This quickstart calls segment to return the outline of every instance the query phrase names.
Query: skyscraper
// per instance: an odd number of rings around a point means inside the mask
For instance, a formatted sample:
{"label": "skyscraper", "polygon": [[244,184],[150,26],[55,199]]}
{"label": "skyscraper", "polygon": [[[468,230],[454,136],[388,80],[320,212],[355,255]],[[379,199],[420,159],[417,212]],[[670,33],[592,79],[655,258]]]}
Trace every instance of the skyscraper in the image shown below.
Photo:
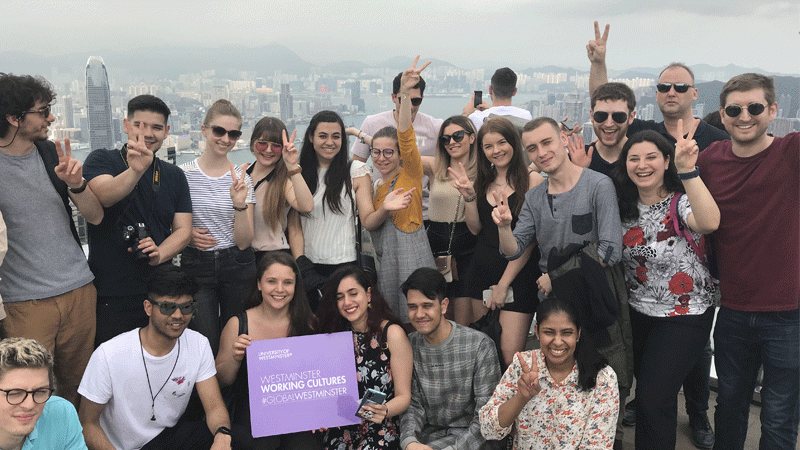
{"label": "skyscraper", "polygon": [[114,149],[115,145],[112,124],[112,119],[110,97],[110,91],[107,72],[102,57],[90,56],[86,68],[86,85],[87,107],[90,149]]}
{"label": "skyscraper", "polygon": [[293,98],[290,92],[290,84],[284,82],[281,86],[281,91],[279,96],[280,108],[280,116],[281,120],[285,123],[294,116],[293,111]]}

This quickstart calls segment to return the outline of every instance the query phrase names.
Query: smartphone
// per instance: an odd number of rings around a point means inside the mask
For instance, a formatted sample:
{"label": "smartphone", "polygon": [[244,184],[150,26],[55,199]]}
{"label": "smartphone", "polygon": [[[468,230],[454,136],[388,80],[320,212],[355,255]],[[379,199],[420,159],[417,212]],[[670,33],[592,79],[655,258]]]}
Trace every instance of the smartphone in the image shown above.
{"label": "smartphone", "polygon": [[476,107],[482,103],[482,91],[478,90],[477,90],[475,91],[474,92],[474,107]]}
{"label": "smartphone", "polygon": [[[488,303],[492,296],[492,289],[487,289],[483,291],[483,303],[485,307],[488,307]],[[514,302],[513,288],[509,286],[507,293],[506,299],[505,300],[505,304],[509,304]]]}
{"label": "smartphone", "polygon": [[383,404],[386,400],[386,394],[376,390],[372,389],[368,389],[364,396],[361,400],[358,408],[355,415],[358,417],[364,418],[362,414],[364,406],[374,404]]}

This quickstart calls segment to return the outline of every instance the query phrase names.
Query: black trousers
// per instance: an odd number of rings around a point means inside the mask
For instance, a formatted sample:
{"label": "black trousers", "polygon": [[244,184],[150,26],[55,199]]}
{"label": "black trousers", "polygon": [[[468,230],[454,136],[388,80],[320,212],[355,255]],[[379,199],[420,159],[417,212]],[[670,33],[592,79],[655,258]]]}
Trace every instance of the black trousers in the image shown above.
{"label": "black trousers", "polygon": [[637,382],[636,393],[636,425],[635,436],[636,448],[649,450],[664,449],[674,450],[676,443],[677,411],[677,397],[684,380],[700,358],[709,339],[714,311],[711,307],[703,315],[678,317],[651,317],[638,312],[631,308],[630,314],[633,336],[634,370]]}

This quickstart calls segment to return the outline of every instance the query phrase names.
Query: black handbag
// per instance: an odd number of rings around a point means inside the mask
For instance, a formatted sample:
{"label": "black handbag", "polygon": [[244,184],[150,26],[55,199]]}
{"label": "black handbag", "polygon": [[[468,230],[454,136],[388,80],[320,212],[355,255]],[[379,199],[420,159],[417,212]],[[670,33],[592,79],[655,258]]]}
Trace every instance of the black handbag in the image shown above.
{"label": "black handbag", "polygon": [[504,367],[502,359],[501,341],[502,327],[499,321],[500,309],[490,310],[482,317],[469,325],[472,328],[487,334],[495,343],[498,359],[501,369]]}

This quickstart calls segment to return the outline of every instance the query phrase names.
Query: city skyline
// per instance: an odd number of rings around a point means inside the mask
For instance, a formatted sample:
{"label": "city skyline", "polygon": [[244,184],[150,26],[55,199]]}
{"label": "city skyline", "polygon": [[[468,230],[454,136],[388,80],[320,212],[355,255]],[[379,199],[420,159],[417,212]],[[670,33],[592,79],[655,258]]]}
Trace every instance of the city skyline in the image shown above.
{"label": "city skyline", "polygon": [[[251,3],[234,1],[220,2],[194,2],[189,9],[184,3],[166,4],[144,1],[127,8],[119,8],[119,3],[70,1],[34,6],[14,2],[1,20],[0,37],[4,37],[4,51],[51,56],[69,53],[114,51],[149,48],[157,49],[242,46],[250,49],[275,43],[285,46],[305,60],[317,65],[350,60],[374,64],[395,56],[421,54],[423,59],[441,59],[463,68],[481,68],[505,65],[520,69],[550,65],[588,69],[584,46],[593,36],[592,21],[611,24],[608,63],[610,71],[641,67],[661,67],[676,59],[690,65],[705,64],[722,67],[731,64],[781,74],[799,74],[795,53],[800,46],[800,6],[795,2],[710,1],[701,3],[684,1],[647,2],[525,1],[518,0],[425,2],[413,0],[396,0],[388,10],[383,3],[350,0],[337,2],[271,2],[268,8],[253,8]],[[30,33],[29,25],[44,24],[49,33]],[[0,71],[20,72],[12,67],[1,67]],[[209,52],[208,60],[215,61],[214,52]],[[175,55],[175,63],[180,65],[180,54]]]}

